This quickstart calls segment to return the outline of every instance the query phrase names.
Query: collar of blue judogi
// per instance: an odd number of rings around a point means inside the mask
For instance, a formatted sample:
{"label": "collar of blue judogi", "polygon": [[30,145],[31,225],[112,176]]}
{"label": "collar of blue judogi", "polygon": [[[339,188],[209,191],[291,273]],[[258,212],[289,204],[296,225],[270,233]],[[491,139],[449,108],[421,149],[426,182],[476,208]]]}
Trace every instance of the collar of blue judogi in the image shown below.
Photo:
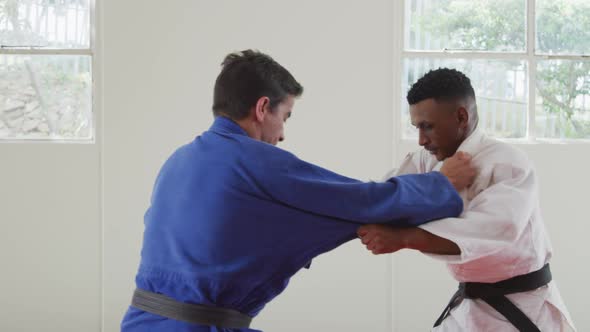
{"label": "collar of blue judogi", "polygon": [[217,116],[214,122],[210,128],[211,131],[216,132],[221,134],[226,133],[243,135],[248,136],[247,132],[242,128],[238,124],[232,120],[226,117],[222,116]]}

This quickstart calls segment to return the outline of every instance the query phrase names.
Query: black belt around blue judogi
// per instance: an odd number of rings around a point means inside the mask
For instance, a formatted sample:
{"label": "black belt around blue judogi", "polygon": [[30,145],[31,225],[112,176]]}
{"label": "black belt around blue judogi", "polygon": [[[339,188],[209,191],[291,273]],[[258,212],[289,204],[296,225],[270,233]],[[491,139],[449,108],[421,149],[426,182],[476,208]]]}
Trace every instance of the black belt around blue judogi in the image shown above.
{"label": "black belt around blue judogi", "polygon": [[454,294],[449,303],[441,315],[435,323],[434,327],[439,326],[442,322],[450,313],[450,311],[461,303],[463,299],[481,299],[501,314],[521,332],[540,332],[539,328],[515,305],[504,295],[510,294],[531,291],[548,284],[552,279],[549,264],[547,264],[539,270],[530,273],[494,283],[478,283],[472,282],[460,283],[458,291]]}
{"label": "black belt around blue judogi", "polygon": [[172,319],[200,325],[214,326],[220,328],[249,328],[252,318],[238,311],[224,308],[179,302],[167,296],[140,289],[136,289],[133,295],[132,302],[132,306],[147,312]]}

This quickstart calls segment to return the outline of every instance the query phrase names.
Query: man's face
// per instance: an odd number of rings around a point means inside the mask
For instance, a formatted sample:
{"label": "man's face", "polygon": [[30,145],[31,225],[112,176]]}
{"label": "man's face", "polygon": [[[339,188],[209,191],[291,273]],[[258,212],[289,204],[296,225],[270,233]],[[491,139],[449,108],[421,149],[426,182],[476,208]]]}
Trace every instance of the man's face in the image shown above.
{"label": "man's face", "polygon": [[295,99],[293,96],[288,96],[271,111],[266,114],[261,126],[261,140],[272,145],[276,145],[285,139],[284,134],[284,124],[291,115]]}
{"label": "man's face", "polygon": [[437,101],[432,98],[420,102],[410,106],[410,113],[412,125],[418,129],[419,135],[419,145],[422,146],[440,161],[452,156],[457,150],[459,146],[465,138],[468,116],[465,109],[452,102]]}

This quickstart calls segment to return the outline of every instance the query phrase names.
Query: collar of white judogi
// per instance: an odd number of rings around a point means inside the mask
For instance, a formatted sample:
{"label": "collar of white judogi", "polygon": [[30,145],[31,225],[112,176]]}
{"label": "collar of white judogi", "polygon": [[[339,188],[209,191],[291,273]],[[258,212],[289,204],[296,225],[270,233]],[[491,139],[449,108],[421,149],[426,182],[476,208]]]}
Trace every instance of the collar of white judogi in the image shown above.
{"label": "collar of white judogi", "polygon": [[[479,128],[476,128],[460,145],[457,151],[460,151],[468,153],[473,156],[478,152],[481,142],[484,139],[485,135]],[[443,162],[439,162],[434,166],[433,170],[439,171],[443,164]]]}
{"label": "collar of white judogi", "polygon": [[472,155],[473,156],[478,150],[481,142],[484,137],[484,133],[478,128],[476,128],[460,145],[458,149],[458,151],[460,151],[468,153]]}

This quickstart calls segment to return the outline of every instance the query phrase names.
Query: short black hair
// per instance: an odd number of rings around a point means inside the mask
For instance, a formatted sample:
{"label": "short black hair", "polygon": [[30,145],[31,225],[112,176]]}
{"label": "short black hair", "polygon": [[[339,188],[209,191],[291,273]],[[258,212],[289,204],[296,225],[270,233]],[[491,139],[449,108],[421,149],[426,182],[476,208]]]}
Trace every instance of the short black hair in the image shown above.
{"label": "short black hair", "polygon": [[442,68],[438,68],[427,73],[415,82],[410,89],[407,95],[407,100],[410,105],[416,104],[424,100],[433,98],[438,101],[453,101],[460,98],[471,97],[475,100],[475,93],[470,80],[466,75],[456,69]]}
{"label": "short black hair", "polygon": [[222,63],[222,69],[216,80],[214,89],[213,112],[215,116],[223,115],[237,120],[245,118],[258,99],[265,96],[270,99],[270,105],[272,109],[290,95],[298,98],[303,92],[303,88],[286,69],[266,54],[253,50],[244,50],[244,51],[232,53],[226,56]]}

